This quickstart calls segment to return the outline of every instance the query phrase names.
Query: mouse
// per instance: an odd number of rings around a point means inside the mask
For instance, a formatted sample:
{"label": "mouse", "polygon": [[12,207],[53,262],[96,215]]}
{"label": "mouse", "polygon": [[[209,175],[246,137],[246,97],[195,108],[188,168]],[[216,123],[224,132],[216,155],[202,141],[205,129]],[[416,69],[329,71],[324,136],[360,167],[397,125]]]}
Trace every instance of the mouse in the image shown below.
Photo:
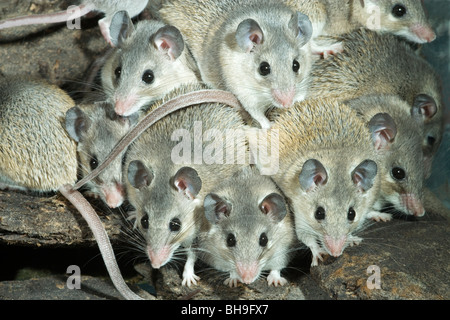
{"label": "mouse", "polygon": [[[170,262],[180,259],[180,253],[186,253],[186,261],[183,269],[182,284],[188,286],[195,285],[199,279],[194,270],[194,265],[197,258],[193,245],[199,229],[202,225],[202,219],[199,211],[204,193],[236,169],[245,163],[245,158],[238,161],[237,155],[246,152],[247,148],[244,132],[245,124],[238,109],[219,103],[201,103],[169,114],[145,130],[127,149],[124,171],[127,199],[133,208],[129,214],[134,221],[135,231],[144,238],[144,243],[136,243],[137,247],[144,250],[154,269],[158,269]],[[189,84],[181,86],[166,94],[165,98],[156,102],[150,107],[157,112],[163,102],[190,92],[208,88],[201,84]],[[234,157],[236,152],[236,161],[229,159],[230,155]]]}
{"label": "mouse", "polygon": [[[328,254],[338,258],[347,247],[359,244],[363,239],[356,235],[367,226],[368,216],[373,214],[373,206],[380,192],[380,180],[378,172],[378,159],[372,144],[371,135],[364,121],[358,117],[355,111],[343,103],[331,98],[317,98],[298,102],[294,106],[279,113],[274,119],[274,124],[267,134],[273,139],[274,135],[278,137],[279,169],[270,175],[286,197],[294,216],[295,231],[298,239],[310,249],[312,254],[312,266],[317,266],[323,255]],[[248,133],[250,148],[258,168],[264,167],[267,160],[255,154],[253,145],[260,142],[251,129]]]}
{"label": "mouse", "polygon": [[0,30],[13,27],[37,24],[43,24],[67,22],[81,17],[93,11],[104,13],[104,17],[98,21],[101,33],[106,41],[112,46],[114,46],[109,31],[112,18],[117,11],[126,10],[131,17],[135,17],[143,11],[147,5],[148,0],[138,1],[134,0],[83,0],[79,6],[71,6],[65,11],[47,14],[32,15],[14,18],[0,21]]}
{"label": "mouse", "polygon": [[[420,115],[427,112],[415,111],[411,116],[410,106],[396,95],[368,95],[344,102],[356,111],[366,122],[372,134],[374,148],[380,157],[379,166],[379,172],[381,180],[381,190],[379,198],[374,205],[375,211],[380,211],[388,202],[391,208],[418,217],[424,216],[425,212],[423,200],[425,178],[423,154],[421,147],[421,138],[423,134],[423,121]],[[376,220],[390,220],[391,216],[387,214],[380,214]]]}
{"label": "mouse", "polygon": [[347,1],[335,0],[315,0],[309,1],[289,0],[285,0],[286,3],[295,9],[310,15],[315,27],[315,35],[321,35],[336,36],[348,33],[356,30],[360,28],[364,28],[382,33],[389,33],[403,38],[411,42],[420,44],[433,42],[437,37],[429,21],[422,1],[412,0],[351,0]]}
{"label": "mouse", "polygon": [[118,115],[127,117],[137,112],[152,102],[161,98],[168,92],[183,83],[197,83],[199,79],[196,64],[184,42],[183,36],[177,28],[156,20],[147,20],[141,21],[134,25],[126,11],[119,11],[114,15],[110,27],[113,42],[115,46],[115,50],[107,59],[101,71],[101,78],[102,90],[105,95],[105,99],[114,104],[114,110]]}
{"label": "mouse", "polygon": [[265,112],[272,107],[289,108],[295,101],[304,99],[308,85],[309,72],[312,61],[309,42],[312,32],[312,24],[307,16],[288,7],[280,1],[232,0],[209,1],[185,0],[165,2],[158,13],[162,20],[177,27],[185,37],[199,68],[202,81],[214,88],[230,91],[238,98],[244,108],[259,124],[261,128],[270,128],[271,122],[265,117]]}
{"label": "mouse", "polygon": [[442,80],[436,70],[407,43],[390,34],[382,34],[369,30],[358,30],[340,37],[344,48],[343,52],[329,58],[315,61],[311,71],[311,80],[307,98],[322,97],[332,97],[343,101],[356,98],[365,95],[377,94],[398,95],[410,105],[411,111],[416,110],[426,111],[423,115],[424,127],[422,142],[426,172],[426,176],[430,177],[432,162],[442,142],[444,127],[444,115],[445,107],[443,103]]}
{"label": "mouse", "polygon": [[[139,119],[136,117],[123,117],[117,116],[111,104],[106,102],[96,102],[94,103],[82,104],[72,107],[66,112],[65,123],[65,127],[70,136],[77,144],[77,151],[79,160],[80,174],[83,177],[96,168],[106,157],[118,142],[135,124]],[[116,158],[112,163],[93,180],[89,181],[85,186],[90,196],[96,198],[100,198],[111,208],[116,208],[122,205],[125,198],[125,190],[122,177],[122,160],[125,150],[121,156]]]}
{"label": "mouse", "polygon": [[0,185],[2,189],[39,192],[37,193],[55,192],[62,184],[73,183],[77,180],[77,163],[76,146],[65,130],[63,122],[66,111],[76,104],[71,97],[62,89],[42,79],[26,79],[18,77],[0,79]]}
{"label": "mouse", "polygon": [[270,271],[267,277],[268,285],[281,286],[287,284],[287,280],[280,273],[288,264],[294,253],[295,236],[293,222],[289,209],[284,197],[270,177],[262,175],[254,166],[247,166],[237,171],[213,189],[204,197],[203,206],[204,215],[209,224],[205,231],[201,231],[198,236],[198,243],[199,258],[214,268],[229,275],[224,284],[235,288],[238,282],[249,284],[262,277],[263,271]]}

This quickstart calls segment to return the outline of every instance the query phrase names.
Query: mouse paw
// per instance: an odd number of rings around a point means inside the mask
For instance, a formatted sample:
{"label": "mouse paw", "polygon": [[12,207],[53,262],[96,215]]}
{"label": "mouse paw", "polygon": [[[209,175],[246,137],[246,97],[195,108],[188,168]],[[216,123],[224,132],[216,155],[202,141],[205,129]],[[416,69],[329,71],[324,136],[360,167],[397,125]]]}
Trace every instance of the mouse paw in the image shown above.
{"label": "mouse paw", "polygon": [[387,213],[384,213],[376,211],[371,211],[373,212],[368,213],[367,217],[377,222],[388,222],[388,221],[392,220],[392,215]]}
{"label": "mouse paw", "polygon": [[182,285],[184,286],[191,287],[191,285],[197,285],[197,281],[200,280],[200,277],[194,274],[193,270],[189,271],[184,270],[183,275]]}
{"label": "mouse paw", "polygon": [[280,275],[280,271],[276,270],[272,270],[268,276],[267,277],[268,284],[269,286],[274,285],[275,287],[280,286],[282,286],[288,283],[288,281]]}
{"label": "mouse paw", "polygon": [[229,276],[231,277],[227,279],[224,282],[224,284],[229,286],[231,288],[237,287],[239,279],[234,277]]}
{"label": "mouse paw", "polygon": [[313,248],[315,249],[311,249],[313,256],[311,266],[318,266],[319,260],[322,261],[323,261],[323,256],[321,255],[327,254],[327,252],[319,248]]}
{"label": "mouse paw", "polygon": [[348,239],[348,245],[351,247],[355,246],[360,244],[363,240],[362,238],[355,236],[349,236]]}

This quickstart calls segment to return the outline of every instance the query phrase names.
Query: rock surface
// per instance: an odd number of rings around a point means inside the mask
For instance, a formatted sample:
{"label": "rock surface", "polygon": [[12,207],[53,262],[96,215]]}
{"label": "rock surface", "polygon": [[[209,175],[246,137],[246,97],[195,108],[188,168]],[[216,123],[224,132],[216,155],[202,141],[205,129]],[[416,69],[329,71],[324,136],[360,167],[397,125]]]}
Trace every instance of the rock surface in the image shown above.
{"label": "rock surface", "polygon": [[[182,267],[180,263],[162,268],[159,272],[152,272],[146,264],[140,264],[134,252],[130,252],[129,244],[121,242],[122,211],[108,211],[98,202],[95,206],[111,238],[123,273],[131,288],[143,296],[149,297],[145,289],[160,300],[264,300],[399,299],[450,300],[450,244],[448,237],[450,230],[450,216],[446,208],[435,198],[428,205],[430,212],[425,217],[411,221],[402,217],[386,223],[375,223],[361,234],[365,241],[359,246],[347,249],[340,258],[328,258],[316,268],[309,269],[310,255],[303,248],[283,275],[290,281],[287,286],[275,288],[267,286],[265,277],[248,286],[239,284],[237,288],[229,288],[222,283],[226,276],[199,265],[196,270],[201,278],[197,287],[187,288],[181,286],[181,273]],[[77,211],[60,195],[39,196],[15,192],[0,191],[0,255],[2,259],[0,266],[0,299],[90,300],[117,299],[122,298],[111,284],[89,228]],[[100,34],[97,24],[97,17],[88,17],[81,20],[81,29],[68,29],[65,24],[50,26],[33,26],[0,31],[0,76],[20,75],[27,77],[42,77],[65,88],[76,98],[95,59],[100,57],[109,49]],[[0,2],[0,19],[21,15],[62,10],[68,6],[69,1],[59,0],[40,0],[32,1],[18,0]],[[67,272],[68,265],[78,265],[81,271],[81,290],[71,290],[66,287],[70,276]],[[376,274],[366,272],[370,266],[375,266],[375,271],[379,270],[380,289],[368,289],[368,279]]]}

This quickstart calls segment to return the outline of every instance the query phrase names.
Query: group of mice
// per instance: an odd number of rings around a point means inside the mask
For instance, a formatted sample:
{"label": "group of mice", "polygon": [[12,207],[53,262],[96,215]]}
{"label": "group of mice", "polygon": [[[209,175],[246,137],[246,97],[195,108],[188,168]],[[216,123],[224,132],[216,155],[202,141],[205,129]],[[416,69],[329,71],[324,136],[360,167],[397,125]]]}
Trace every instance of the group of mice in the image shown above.
{"label": "group of mice", "polygon": [[[283,285],[288,281],[280,275],[299,246],[298,240],[312,251],[312,267],[326,254],[339,257],[345,248],[363,241],[357,235],[371,220],[386,221],[391,219],[390,209],[419,217],[425,214],[423,202],[424,180],[431,174],[432,160],[441,142],[444,126],[440,79],[435,71],[417,52],[416,45],[435,40],[436,36],[428,22],[421,1],[413,0],[268,0],[167,0],[152,10],[153,20],[143,20],[133,24],[132,19],[147,5],[147,1],[90,1],[83,5],[106,13],[99,23],[104,37],[114,49],[107,57],[100,74],[104,101],[77,105],[64,91],[45,82],[8,79],[0,85],[0,184],[11,189],[38,191],[55,191],[77,181],[77,167],[84,177],[103,163],[115,146],[144,118],[177,97],[212,88],[232,93],[242,106],[206,100],[158,118],[96,176],[86,185],[91,193],[101,198],[111,208],[120,207],[125,199],[131,204],[130,218],[134,218],[134,231],[139,234],[136,245],[146,252],[153,268],[159,268],[183,253],[187,257],[182,276],[182,284],[190,286],[199,280],[193,269],[197,256],[217,270],[227,273],[226,285],[250,284],[268,270],[268,285]],[[275,171],[273,158],[259,150],[262,145],[277,152]],[[225,156],[247,160],[228,163]],[[194,155],[199,149],[200,159]]]}

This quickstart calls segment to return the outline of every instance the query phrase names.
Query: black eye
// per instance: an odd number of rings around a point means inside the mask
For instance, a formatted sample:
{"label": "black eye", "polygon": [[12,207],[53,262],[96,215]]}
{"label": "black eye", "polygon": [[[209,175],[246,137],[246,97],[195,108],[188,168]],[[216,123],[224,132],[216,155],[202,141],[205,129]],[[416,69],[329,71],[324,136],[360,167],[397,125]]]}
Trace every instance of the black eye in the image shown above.
{"label": "black eye", "polygon": [[300,65],[298,61],[296,60],[294,60],[293,65],[293,70],[296,74],[299,70],[300,68]]}
{"label": "black eye", "polygon": [[315,213],[315,218],[318,220],[324,220],[325,218],[325,209],[322,207],[318,207]]}
{"label": "black eye", "polygon": [[227,246],[230,247],[234,247],[236,244],[236,239],[234,235],[230,233],[231,234],[228,234],[226,241]]}
{"label": "black eye", "polygon": [[150,70],[146,70],[143,75],[142,77],[142,81],[146,83],[147,84],[151,84],[154,80],[154,75],[152,71]]}
{"label": "black eye", "polygon": [[350,207],[348,211],[348,220],[353,221],[355,219],[356,215],[356,213],[354,209],[352,208],[354,207]]}
{"label": "black eye", "polygon": [[179,231],[181,228],[181,221],[177,218],[175,218],[171,220],[169,224],[169,229],[174,232]]}
{"label": "black eye", "polygon": [[264,233],[263,232],[260,236],[259,240],[259,244],[261,247],[265,247],[266,246],[268,242],[268,238],[266,234]]}
{"label": "black eye", "polygon": [[116,79],[119,79],[121,75],[121,67],[117,67],[114,72]]}
{"label": "black eye", "polygon": [[270,65],[266,62],[262,62],[259,67],[259,73],[263,76],[268,76],[266,75],[270,74],[271,70]]}
{"label": "black eye", "polygon": [[97,168],[98,166],[98,160],[96,156],[93,156],[91,159],[89,165],[90,163],[90,167],[92,171],[93,170]]}
{"label": "black eye", "polygon": [[149,226],[148,215],[149,214],[145,214],[141,219],[141,225],[144,229],[148,229]]}
{"label": "black eye", "polygon": [[407,12],[406,7],[400,4],[398,4],[394,6],[392,10],[392,13],[394,16],[399,18],[404,16]]}
{"label": "black eye", "polygon": [[402,168],[396,167],[391,170],[391,176],[396,180],[400,181],[405,179],[406,178],[406,174],[404,170]]}
{"label": "black eye", "polygon": [[434,137],[430,136],[428,136],[427,139],[428,145],[433,146],[435,144],[436,140]]}

